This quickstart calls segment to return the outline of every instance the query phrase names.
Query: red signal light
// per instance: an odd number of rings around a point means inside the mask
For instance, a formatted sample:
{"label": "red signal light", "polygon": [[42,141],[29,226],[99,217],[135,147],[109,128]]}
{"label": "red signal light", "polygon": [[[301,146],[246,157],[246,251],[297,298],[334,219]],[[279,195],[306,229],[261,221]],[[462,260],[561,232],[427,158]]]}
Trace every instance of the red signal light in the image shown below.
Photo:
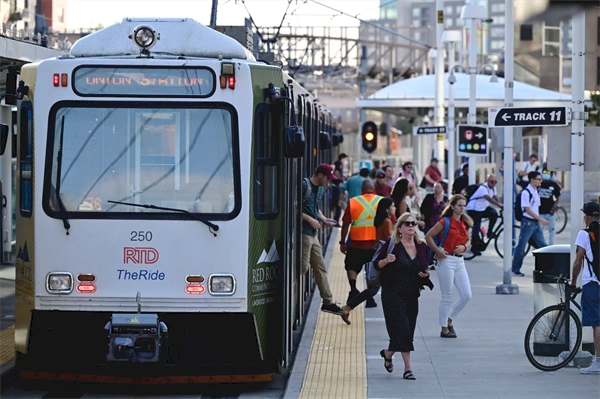
{"label": "red signal light", "polygon": [[58,87],[60,83],[60,75],[58,74],[54,74],[53,77],[53,83],[54,87]]}
{"label": "red signal light", "polygon": [[200,294],[204,293],[205,289],[205,287],[201,285],[187,285],[185,289],[186,293],[191,294]]}
{"label": "red signal light", "polygon": [[87,283],[77,284],[77,291],[81,293],[94,293],[96,290],[96,285]]}
{"label": "red signal light", "polygon": [[229,76],[228,77],[228,87],[233,90],[235,87],[235,76],[233,75]]}

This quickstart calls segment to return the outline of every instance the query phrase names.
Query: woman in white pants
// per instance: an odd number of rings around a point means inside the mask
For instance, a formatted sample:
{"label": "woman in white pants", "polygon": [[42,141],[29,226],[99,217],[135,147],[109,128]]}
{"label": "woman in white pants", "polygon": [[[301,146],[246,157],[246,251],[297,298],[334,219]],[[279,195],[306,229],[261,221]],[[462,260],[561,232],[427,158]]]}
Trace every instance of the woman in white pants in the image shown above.
{"label": "woman in white pants", "polygon": [[[439,321],[441,328],[441,338],[457,338],[453,322],[469,301],[472,296],[469,278],[465,266],[463,254],[470,248],[470,236],[468,230],[473,226],[473,220],[465,213],[466,201],[464,196],[458,194],[451,197],[449,204],[442,212],[440,221],[431,228],[426,235],[426,241],[429,247],[433,250],[438,261],[437,271],[441,293],[441,300],[439,310]],[[457,289],[460,297],[451,305],[454,285]],[[444,239],[442,239],[444,228],[449,220],[450,226]]]}

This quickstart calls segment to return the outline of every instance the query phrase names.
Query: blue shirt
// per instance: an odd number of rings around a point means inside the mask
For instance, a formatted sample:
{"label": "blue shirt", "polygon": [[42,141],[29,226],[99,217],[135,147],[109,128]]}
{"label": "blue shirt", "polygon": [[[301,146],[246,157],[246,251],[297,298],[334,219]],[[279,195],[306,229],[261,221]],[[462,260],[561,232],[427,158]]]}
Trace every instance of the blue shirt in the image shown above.
{"label": "blue shirt", "polygon": [[351,177],[343,184],[341,188],[341,192],[348,191],[348,200],[355,197],[362,195],[362,184],[365,179],[366,178],[359,175],[356,175]]}
{"label": "blue shirt", "polygon": [[[308,215],[318,221],[319,205],[321,203],[324,193],[324,188],[321,186],[317,186],[313,184],[310,179],[308,185],[306,179],[302,181],[302,197],[303,199],[310,183],[311,187],[311,195],[303,204],[302,212]],[[310,224],[303,220],[302,227],[302,234],[303,234],[315,237],[317,233],[317,230],[313,228]]]}

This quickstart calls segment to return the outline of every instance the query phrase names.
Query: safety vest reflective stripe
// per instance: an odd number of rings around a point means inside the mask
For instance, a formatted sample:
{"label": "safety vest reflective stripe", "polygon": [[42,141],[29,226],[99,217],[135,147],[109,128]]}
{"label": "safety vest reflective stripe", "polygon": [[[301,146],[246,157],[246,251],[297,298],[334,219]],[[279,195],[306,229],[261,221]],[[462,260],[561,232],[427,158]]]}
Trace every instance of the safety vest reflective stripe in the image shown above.
{"label": "safety vest reflective stripe", "polygon": [[350,207],[352,223],[350,234],[351,240],[358,241],[370,241],[376,239],[376,229],[374,225],[374,221],[378,202],[382,199],[382,197],[374,194],[363,194],[363,195],[350,199]]}

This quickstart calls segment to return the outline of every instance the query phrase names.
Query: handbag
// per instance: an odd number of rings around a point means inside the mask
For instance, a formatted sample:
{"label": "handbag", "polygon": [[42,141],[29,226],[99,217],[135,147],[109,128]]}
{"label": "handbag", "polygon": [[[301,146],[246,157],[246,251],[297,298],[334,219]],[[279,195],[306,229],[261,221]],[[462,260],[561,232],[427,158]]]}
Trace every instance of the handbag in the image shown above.
{"label": "handbag", "polygon": [[419,187],[424,189],[426,188],[426,184],[427,182],[425,178],[426,177],[423,177],[419,185]]}
{"label": "handbag", "polygon": [[[379,246],[375,252],[370,262],[366,263],[366,269],[365,267],[367,280],[369,284],[375,287],[380,287],[381,285],[379,278],[380,270],[375,264],[376,260],[379,258],[380,254],[385,242],[379,240]],[[388,238],[388,243],[387,256],[393,252],[395,245],[392,241],[393,237]]]}

